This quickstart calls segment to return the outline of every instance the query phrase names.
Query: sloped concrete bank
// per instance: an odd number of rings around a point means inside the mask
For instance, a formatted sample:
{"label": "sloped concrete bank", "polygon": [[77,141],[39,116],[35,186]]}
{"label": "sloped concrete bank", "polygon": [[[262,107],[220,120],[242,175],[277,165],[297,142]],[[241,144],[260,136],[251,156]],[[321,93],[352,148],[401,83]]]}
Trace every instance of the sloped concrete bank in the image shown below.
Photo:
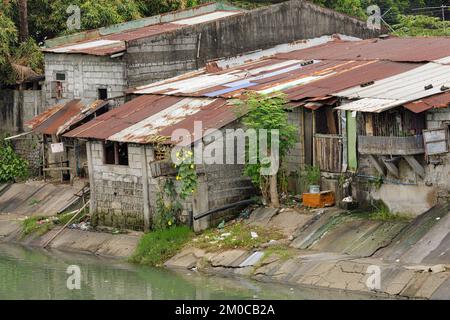
{"label": "sloped concrete bank", "polygon": [[[166,263],[166,267],[189,269],[215,274],[251,277],[256,280],[288,284],[292,286],[311,286],[325,289],[344,290],[378,296],[382,298],[431,299],[450,299],[450,262],[448,258],[450,233],[448,207],[438,207],[410,222],[400,221],[375,221],[349,215],[334,209],[312,214],[297,213],[299,218],[293,217],[292,211],[279,212],[269,209],[263,209],[253,214],[248,223],[252,225],[265,225],[274,229],[274,221],[297,221],[298,225],[290,224],[289,246],[281,253],[270,245],[252,250],[235,249],[210,252],[192,247],[184,250]],[[379,274],[379,287],[375,277]]]}
{"label": "sloped concrete bank", "polygon": [[[128,234],[114,234],[99,232],[84,231],[72,229],[65,229],[45,248],[63,251],[91,254],[112,258],[127,258],[132,255],[142,235],[141,233],[135,232]],[[31,247],[42,248],[62,227],[56,227],[42,236],[31,235],[26,237],[22,237],[22,229],[20,220],[14,219],[5,219],[0,217],[0,242],[19,244]]]}
{"label": "sloped concrete bank", "polygon": [[[12,243],[41,248],[61,229],[59,225],[43,236],[31,235],[23,238],[22,231],[22,222],[26,217],[39,216],[54,216],[64,208],[68,207],[74,200],[75,194],[83,187],[83,183],[72,186],[48,183],[44,181],[26,181],[28,182],[5,185],[0,185],[0,242]],[[142,233],[136,232],[115,235],[108,233],[95,232],[67,229],[59,234],[46,248],[51,249],[57,249],[63,251],[86,253],[117,258],[127,258],[134,252]]]}

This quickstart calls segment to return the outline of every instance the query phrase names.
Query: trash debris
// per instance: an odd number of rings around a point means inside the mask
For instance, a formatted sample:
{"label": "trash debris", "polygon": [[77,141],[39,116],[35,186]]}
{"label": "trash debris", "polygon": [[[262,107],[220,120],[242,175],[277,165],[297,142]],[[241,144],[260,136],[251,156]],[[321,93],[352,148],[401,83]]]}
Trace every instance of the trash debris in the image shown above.
{"label": "trash debris", "polygon": [[252,231],[251,233],[251,237],[254,239],[258,238],[258,234],[257,233]]}
{"label": "trash debris", "polygon": [[225,220],[222,220],[222,221],[218,226],[217,228],[220,229],[224,229],[225,225]]}
{"label": "trash debris", "polygon": [[350,196],[347,197],[343,199],[342,198],[342,202],[348,203],[352,203],[353,202],[353,198]]}
{"label": "trash debris", "polygon": [[229,233],[225,233],[221,234],[221,237],[224,238],[231,236],[231,233],[227,232]]}
{"label": "trash debris", "polygon": [[74,223],[68,226],[69,229],[74,229],[83,231],[87,231],[92,230],[92,226],[91,226],[90,222],[81,222],[79,223]]}

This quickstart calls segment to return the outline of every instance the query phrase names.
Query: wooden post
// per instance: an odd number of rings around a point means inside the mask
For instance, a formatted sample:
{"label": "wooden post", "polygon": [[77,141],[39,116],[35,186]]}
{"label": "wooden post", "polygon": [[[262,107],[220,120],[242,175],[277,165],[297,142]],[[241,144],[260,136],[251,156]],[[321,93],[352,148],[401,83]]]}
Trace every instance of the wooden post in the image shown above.
{"label": "wooden post", "polygon": [[142,173],[143,195],[144,218],[144,231],[147,231],[146,232],[150,230],[150,207],[149,198],[148,175],[148,161],[146,151],[146,146],[142,144],[141,151],[141,161]]}
{"label": "wooden post", "polygon": [[95,212],[96,208],[96,196],[94,182],[94,169],[92,155],[92,146],[90,141],[86,141],[86,146],[88,165],[88,171],[90,187],[90,202],[89,200],[90,206],[90,213],[92,214]]}

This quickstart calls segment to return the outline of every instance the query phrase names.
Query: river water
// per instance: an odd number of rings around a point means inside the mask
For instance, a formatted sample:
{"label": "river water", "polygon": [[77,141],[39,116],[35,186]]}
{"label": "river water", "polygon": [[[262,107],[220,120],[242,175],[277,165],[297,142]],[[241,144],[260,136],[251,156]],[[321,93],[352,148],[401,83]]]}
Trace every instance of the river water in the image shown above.
{"label": "river water", "polygon": [[[33,249],[7,244],[0,244],[0,299],[88,299],[196,299],[200,300],[213,299],[223,300],[230,299],[354,299],[367,298],[367,296],[350,295],[343,292],[333,291],[324,291],[308,288],[292,288],[288,286],[263,283],[246,279],[227,278],[202,275],[195,272],[175,272],[164,269],[133,265],[119,260],[99,258],[94,256]],[[81,273],[81,289],[69,290],[67,286],[67,280],[71,274],[66,274],[67,268],[72,265],[79,266]]]}

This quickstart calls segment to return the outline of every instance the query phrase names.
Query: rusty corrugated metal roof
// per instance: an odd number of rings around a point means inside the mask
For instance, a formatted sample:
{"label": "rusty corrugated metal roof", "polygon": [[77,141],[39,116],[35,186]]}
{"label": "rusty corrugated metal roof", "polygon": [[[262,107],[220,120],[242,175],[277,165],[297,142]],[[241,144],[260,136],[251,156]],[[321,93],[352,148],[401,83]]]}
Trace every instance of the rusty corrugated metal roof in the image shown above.
{"label": "rusty corrugated metal roof", "polygon": [[31,128],[34,132],[51,135],[59,135],[70,129],[72,127],[83,120],[94,112],[107,105],[106,101],[99,100],[87,106],[86,106],[78,99],[74,99],[63,105],[57,105],[42,113],[26,123],[25,125]]}
{"label": "rusty corrugated metal roof", "polygon": [[305,60],[310,59],[333,60],[384,60],[400,62],[428,62],[450,56],[450,37],[423,37],[403,38],[392,37],[385,39],[373,39],[358,41],[337,41],[306,49],[287,53],[278,54],[277,57],[285,59],[296,59]]}
{"label": "rusty corrugated metal roof", "polygon": [[450,104],[450,92],[443,93],[428,97],[419,100],[404,104],[404,107],[411,111],[415,113],[419,113],[435,108],[447,108]]}
{"label": "rusty corrugated metal roof", "polygon": [[236,113],[232,110],[237,107],[229,105],[225,99],[199,98],[189,98],[169,96],[143,95],[119,107],[99,116],[87,123],[65,134],[64,137],[85,138],[144,144],[153,142],[171,143],[172,132],[176,129],[186,129],[194,136],[194,121],[202,121],[203,130],[219,128],[237,119]]}
{"label": "rusty corrugated metal roof", "polygon": [[380,112],[414,101],[441,93],[450,89],[450,65],[445,65],[434,62],[430,62],[412,70],[389,77],[383,79],[370,85],[363,87],[358,86],[336,93],[335,96],[344,97],[350,99],[361,99],[350,103],[339,106],[338,109],[345,110],[367,112]]}
{"label": "rusty corrugated metal roof", "polygon": [[229,10],[217,10],[213,12],[199,14],[183,19],[179,19],[172,22],[154,24],[129,30],[124,31],[102,36],[100,35],[93,39],[70,43],[50,48],[44,48],[43,52],[60,53],[77,53],[101,56],[110,55],[121,52],[126,50],[126,42],[169,32],[183,28],[188,26],[216,20],[234,15],[241,14],[243,11]]}

